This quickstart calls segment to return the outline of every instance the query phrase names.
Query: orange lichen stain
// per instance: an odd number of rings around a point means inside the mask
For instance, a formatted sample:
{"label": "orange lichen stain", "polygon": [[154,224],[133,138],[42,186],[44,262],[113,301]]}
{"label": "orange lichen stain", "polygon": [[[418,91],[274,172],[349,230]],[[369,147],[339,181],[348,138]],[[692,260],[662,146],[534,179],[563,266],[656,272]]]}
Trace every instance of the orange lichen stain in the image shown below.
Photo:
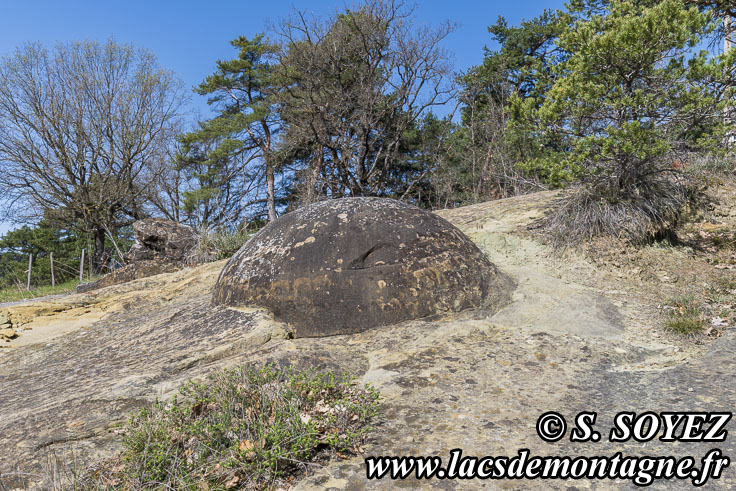
{"label": "orange lichen stain", "polygon": [[313,287],[311,279],[302,277],[303,278],[297,278],[292,281],[288,281],[284,280],[273,283],[273,286],[279,285],[283,283],[286,290],[293,293],[298,296],[303,292],[304,293],[311,291]]}
{"label": "orange lichen stain", "polygon": [[333,284],[327,274],[319,277],[314,278],[312,282],[312,286],[313,286],[315,290],[325,289],[329,289]]}

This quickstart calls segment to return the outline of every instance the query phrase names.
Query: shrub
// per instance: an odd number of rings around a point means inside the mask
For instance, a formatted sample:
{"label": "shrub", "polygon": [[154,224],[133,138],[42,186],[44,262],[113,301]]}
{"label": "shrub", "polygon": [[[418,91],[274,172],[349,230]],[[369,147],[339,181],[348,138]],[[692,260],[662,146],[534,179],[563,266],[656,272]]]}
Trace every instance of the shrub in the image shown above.
{"label": "shrub", "polygon": [[241,230],[234,232],[226,230],[218,230],[213,232],[201,231],[198,235],[198,241],[190,255],[189,262],[196,264],[201,264],[229,258],[241,247],[246,243],[253,234],[248,231]]}
{"label": "shrub", "polygon": [[358,452],[370,421],[377,412],[378,393],[370,387],[358,387],[349,376],[336,376],[332,373],[318,374],[314,370],[300,371],[267,367],[260,369],[242,367],[215,373],[206,383],[189,382],[168,402],[159,401],[133,415],[124,429],[124,450],[121,455],[90,472],[83,483],[85,487],[95,489],[103,485],[128,489],[184,489],[261,488],[280,485],[304,473],[309,462],[322,459],[336,452]]}
{"label": "shrub", "polygon": [[698,177],[703,176],[707,178],[717,177],[727,177],[736,175],[736,157],[733,153],[717,154],[696,154],[689,155],[686,170],[690,173]]}
{"label": "shrub", "polygon": [[218,232],[212,235],[212,239],[216,252],[216,256],[217,260],[226,259],[232,256],[248,241],[253,234],[243,231],[232,233],[228,233]]}

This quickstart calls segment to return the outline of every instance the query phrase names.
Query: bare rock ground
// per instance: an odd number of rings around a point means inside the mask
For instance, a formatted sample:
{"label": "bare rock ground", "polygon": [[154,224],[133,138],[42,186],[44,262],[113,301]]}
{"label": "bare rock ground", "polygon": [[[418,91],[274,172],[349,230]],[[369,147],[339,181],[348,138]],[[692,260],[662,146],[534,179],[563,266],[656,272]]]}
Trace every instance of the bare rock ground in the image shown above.
{"label": "bare rock ground", "polygon": [[[224,262],[147,278],[85,294],[6,308],[20,335],[0,348],[0,478],[7,487],[41,483],[49,477],[49,455],[80,466],[112,455],[120,449],[115,425],[124,421],[130,410],[159,397],[169,397],[187,379],[202,377],[212,370],[237,364],[274,362],[346,371],[380,389],[383,412],[364,455],[437,455],[447,459],[452,448],[461,448],[464,455],[515,455],[518,449],[527,448],[535,455],[611,455],[620,450],[626,455],[692,455],[699,459],[710,447],[696,444],[638,443],[545,443],[536,435],[535,422],[541,413],[556,410],[571,420],[578,411],[598,411],[597,429],[605,435],[617,411],[732,411],[736,401],[734,349],[736,342],[732,328],[712,343],[695,343],[664,332],[654,297],[628,276],[574,253],[555,255],[523,230],[554,201],[555,193],[541,193],[443,212],[442,216],[463,230],[501,271],[518,282],[510,304],[494,315],[478,310],[441,318],[412,321],[355,334],[290,340],[288,327],[273,320],[266,310],[212,307],[211,291]],[[629,482],[587,481],[367,481],[362,456],[330,463],[296,486],[300,489],[470,488],[497,489],[613,489],[633,487]],[[705,488],[727,489],[736,487],[734,468],[727,468],[723,477]],[[690,481],[655,483],[654,489],[689,488]],[[734,445],[730,438],[719,447],[729,456],[734,456]]]}

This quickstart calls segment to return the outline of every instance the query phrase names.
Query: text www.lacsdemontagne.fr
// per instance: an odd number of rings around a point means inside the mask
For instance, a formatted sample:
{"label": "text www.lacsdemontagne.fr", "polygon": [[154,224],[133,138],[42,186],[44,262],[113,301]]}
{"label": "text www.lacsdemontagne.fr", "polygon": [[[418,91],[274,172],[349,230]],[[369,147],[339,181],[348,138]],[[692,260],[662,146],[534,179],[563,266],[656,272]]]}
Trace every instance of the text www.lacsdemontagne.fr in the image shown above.
{"label": "text www.lacsdemontagne.fr", "polygon": [[698,467],[695,457],[651,456],[623,456],[620,452],[610,456],[583,457],[555,456],[530,456],[529,449],[521,449],[516,456],[491,456],[481,457],[463,456],[460,448],[450,451],[450,461],[446,467],[442,465],[442,458],[434,456],[369,457],[365,459],[367,479],[405,479],[411,477],[419,479],[618,479],[631,480],[636,486],[647,486],[659,479],[690,479],[695,486],[703,486],[710,478],[718,479],[730,462],[718,449],[712,449],[701,459]]}

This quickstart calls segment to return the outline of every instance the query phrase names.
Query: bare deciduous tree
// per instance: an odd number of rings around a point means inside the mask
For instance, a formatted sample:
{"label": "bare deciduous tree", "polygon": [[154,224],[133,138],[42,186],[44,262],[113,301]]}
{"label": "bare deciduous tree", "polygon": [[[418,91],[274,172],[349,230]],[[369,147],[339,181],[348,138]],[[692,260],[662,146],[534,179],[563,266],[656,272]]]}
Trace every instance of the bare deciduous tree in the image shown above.
{"label": "bare deciduous tree", "polygon": [[311,18],[299,11],[277,27],[283,46],[280,68],[284,85],[281,115],[285,124],[284,149],[297,149],[296,153],[309,167],[301,172],[301,186],[307,188],[301,198],[311,201],[319,195],[381,195],[386,193],[389,173],[398,153],[403,133],[432,107],[446,103],[452,96],[452,89],[448,83],[449,66],[447,53],[439,46],[442,40],[454,30],[448,22],[435,29],[414,27],[411,10],[402,3],[384,0],[365,0],[352,9],[324,21]]}
{"label": "bare deciduous tree", "polygon": [[104,44],[89,41],[59,44],[51,51],[38,44],[27,44],[0,62],[0,183],[15,219],[30,221],[44,215],[51,215],[68,225],[81,228],[95,237],[94,266],[99,270],[102,264],[106,231],[115,230],[144,214],[144,197],[151,191],[153,165],[161,161],[174,136],[184,97],[182,87],[170,71],[161,69],[150,52],[127,45],[119,45],[111,40]]}
{"label": "bare deciduous tree", "polygon": [[[500,69],[498,73],[478,73],[478,70],[466,74],[463,80],[463,89],[459,95],[459,101],[462,105],[462,126],[455,132],[453,141],[447,147],[449,161],[456,162],[464,171],[465,182],[458,182],[458,189],[454,189],[453,196],[462,198],[456,203],[463,204],[503,198],[538,190],[545,189],[543,185],[528,177],[514,165],[515,154],[505,136],[509,116],[508,111],[508,97],[516,88],[501,76],[506,70]],[[443,206],[449,206],[449,199]]]}

